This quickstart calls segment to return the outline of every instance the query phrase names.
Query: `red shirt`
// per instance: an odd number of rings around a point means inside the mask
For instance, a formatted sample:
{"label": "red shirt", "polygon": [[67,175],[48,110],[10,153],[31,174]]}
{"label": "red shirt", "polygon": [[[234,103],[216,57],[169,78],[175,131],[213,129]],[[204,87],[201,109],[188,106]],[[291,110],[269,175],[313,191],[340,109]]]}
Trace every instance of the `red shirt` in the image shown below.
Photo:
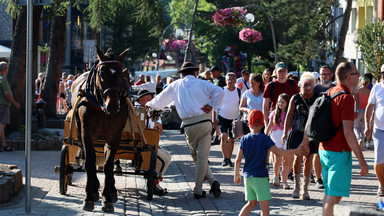
{"label": "red shirt", "polygon": [[[337,85],[329,90],[328,95],[336,93],[340,91],[345,90],[349,94],[343,94],[333,99],[331,104],[332,118],[334,124],[337,128],[341,124],[343,120],[347,120],[354,121],[354,104],[355,102],[353,97],[349,88],[341,84]],[[338,152],[347,151],[351,151],[350,147],[349,147],[344,135],[343,125],[338,131],[333,139],[329,141],[323,142],[320,143],[319,148],[320,150],[324,150]]]}
{"label": "red shirt", "polygon": [[143,84],[146,82],[142,82],[139,80],[134,84],[135,86]]}
{"label": "red shirt", "polygon": [[289,82],[288,78],[285,83],[281,83],[276,80],[272,82],[276,83],[275,84],[275,90],[272,99],[271,96],[271,92],[270,83],[267,84],[264,91],[263,96],[265,98],[271,98],[271,105],[270,111],[275,109],[275,105],[277,101],[278,97],[281,93],[286,93],[288,94],[290,98],[295,94],[300,92],[300,90],[296,82],[297,81],[292,80],[294,83],[294,89],[292,86]]}

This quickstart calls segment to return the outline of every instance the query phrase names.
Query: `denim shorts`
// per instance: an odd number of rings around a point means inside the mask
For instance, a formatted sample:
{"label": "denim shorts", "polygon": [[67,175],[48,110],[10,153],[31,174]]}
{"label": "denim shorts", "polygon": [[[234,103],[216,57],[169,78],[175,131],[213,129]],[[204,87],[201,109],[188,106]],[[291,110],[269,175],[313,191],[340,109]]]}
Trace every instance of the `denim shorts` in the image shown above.
{"label": "denim shorts", "polygon": [[271,198],[270,188],[269,184],[268,177],[250,177],[248,178],[244,178],[245,196],[245,200],[248,201],[254,201],[252,200],[263,201],[270,200]]}
{"label": "denim shorts", "polygon": [[373,136],[372,136],[374,144],[374,151],[375,155],[374,159],[374,163],[378,165],[384,163],[384,131],[375,128],[373,131]]}
{"label": "denim shorts", "polygon": [[343,197],[349,197],[351,184],[352,162],[352,156],[351,152],[345,152],[347,151],[340,152],[336,152],[323,150],[319,150],[318,154],[319,154],[322,167],[322,173],[325,191],[325,195],[326,194],[330,196]]}

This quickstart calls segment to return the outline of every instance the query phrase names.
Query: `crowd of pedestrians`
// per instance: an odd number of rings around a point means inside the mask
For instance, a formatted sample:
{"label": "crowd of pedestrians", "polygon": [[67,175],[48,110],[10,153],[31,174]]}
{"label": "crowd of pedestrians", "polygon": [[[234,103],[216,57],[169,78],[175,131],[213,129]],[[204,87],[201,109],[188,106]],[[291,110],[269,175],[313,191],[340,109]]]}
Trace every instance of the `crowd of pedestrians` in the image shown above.
{"label": "crowd of pedestrians", "polygon": [[[150,102],[145,105],[159,110],[174,100],[178,112],[183,121],[185,134],[191,154],[196,164],[196,184],[193,192],[195,198],[202,198],[206,196],[201,186],[205,177],[211,185],[211,191],[216,196],[221,195],[220,184],[214,177],[207,163],[211,142],[215,143],[219,138],[223,157],[222,167],[234,167],[234,183],[241,183],[240,170],[242,158],[246,158],[243,170],[246,203],[239,215],[248,215],[259,202],[262,215],[268,215],[269,209],[268,201],[271,197],[268,184],[288,190],[293,186],[292,198],[310,199],[309,184],[312,180],[316,180],[316,187],[324,190],[323,215],[333,215],[333,206],[344,197],[349,196],[351,178],[352,150],[358,159],[362,175],[367,175],[369,171],[359,144],[369,145],[372,135],[375,152],[375,171],[379,181],[378,196],[384,196],[384,117],[383,82],[379,82],[369,89],[371,82],[369,75],[360,77],[360,74],[352,63],[340,63],[334,74],[329,66],[321,66],[319,73],[303,72],[299,78],[292,76],[288,79],[288,68],[286,63],[278,62],[273,71],[268,68],[261,74],[254,74],[244,69],[237,80],[235,73],[229,72],[223,78],[217,66],[196,75],[198,68],[186,62],[179,71],[183,78],[172,83]],[[333,139],[322,142],[310,141],[306,133],[308,119],[311,107],[322,94],[332,95],[340,91],[346,91],[331,101],[332,121],[335,126],[341,125]],[[240,146],[234,165],[231,159],[234,147],[234,120],[238,118],[239,112],[242,116],[244,136],[240,140]],[[269,180],[268,169],[269,163],[273,163],[273,177]],[[291,170],[293,174],[293,185],[288,185],[288,177]],[[381,73],[384,77],[384,65]],[[336,81],[332,82],[335,75]]]}

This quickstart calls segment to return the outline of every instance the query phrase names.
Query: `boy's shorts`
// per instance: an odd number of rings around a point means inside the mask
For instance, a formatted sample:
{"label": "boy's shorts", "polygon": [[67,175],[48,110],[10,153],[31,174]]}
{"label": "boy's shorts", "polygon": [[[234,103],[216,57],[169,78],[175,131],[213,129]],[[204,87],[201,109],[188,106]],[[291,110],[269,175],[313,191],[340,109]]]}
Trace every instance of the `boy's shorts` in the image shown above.
{"label": "boy's shorts", "polygon": [[351,182],[352,164],[352,157],[351,152],[345,152],[347,151],[340,152],[336,152],[323,150],[319,150],[319,154],[322,167],[322,171],[323,179],[325,190],[325,194],[330,196],[343,197],[349,197],[350,193]]}
{"label": "boy's shorts", "polygon": [[251,177],[249,178],[244,178],[245,196],[245,200],[248,201],[254,201],[252,200],[263,201],[270,200],[271,198],[270,188],[269,184],[268,177]]}

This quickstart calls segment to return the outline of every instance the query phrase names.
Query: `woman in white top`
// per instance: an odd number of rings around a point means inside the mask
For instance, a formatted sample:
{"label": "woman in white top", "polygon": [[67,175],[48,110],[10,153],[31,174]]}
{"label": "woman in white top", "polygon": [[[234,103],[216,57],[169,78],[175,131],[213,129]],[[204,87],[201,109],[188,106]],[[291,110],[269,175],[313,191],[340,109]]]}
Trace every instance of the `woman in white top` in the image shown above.
{"label": "woman in white top", "polygon": [[262,110],[263,102],[263,97],[264,85],[262,77],[260,74],[251,74],[250,79],[250,89],[244,92],[240,105],[240,110],[243,114],[243,124],[244,135],[250,132],[248,127],[247,124],[247,116],[250,111],[255,109]]}

